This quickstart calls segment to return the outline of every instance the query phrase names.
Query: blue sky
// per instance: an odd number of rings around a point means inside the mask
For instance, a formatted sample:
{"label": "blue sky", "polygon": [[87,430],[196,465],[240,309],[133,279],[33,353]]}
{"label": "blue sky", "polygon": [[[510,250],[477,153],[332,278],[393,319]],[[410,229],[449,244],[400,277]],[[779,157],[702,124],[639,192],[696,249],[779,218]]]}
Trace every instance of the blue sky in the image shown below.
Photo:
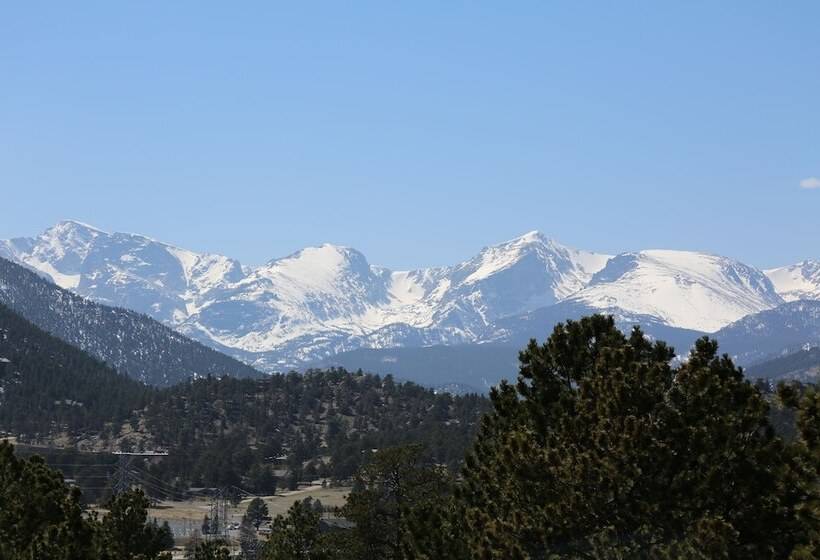
{"label": "blue sky", "polygon": [[109,230],[141,232],[192,249],[224,253],[253,264],[325,241],[355,246],[375,264],[400,268],[451,263],[471,255],[481,247],[536,228],[575,247],[611,252],[657,247],[708,250],[763,267],[820,257],[820,188],[800,188],[820,176],[820,5],[816,2],[417,2],[256,2],[11,2],[2,7],[0,34],[0,238],[34,234],[62,218],[76,218]]}

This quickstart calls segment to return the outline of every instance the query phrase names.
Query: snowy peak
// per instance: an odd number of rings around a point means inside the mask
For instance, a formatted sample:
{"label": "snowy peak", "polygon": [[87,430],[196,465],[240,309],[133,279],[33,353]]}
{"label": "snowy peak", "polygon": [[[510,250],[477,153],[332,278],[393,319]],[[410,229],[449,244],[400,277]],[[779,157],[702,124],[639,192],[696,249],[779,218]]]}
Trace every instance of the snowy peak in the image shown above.
{"label": "snowy peak", "polygon": [[188,315],[191,302],[186,301],[186,296],[193,292],[200,293],[228,282],[239,280],[242,273],[238,262],[218,255],[203,255],[180,249],[141,235],[122,233],[109,233],[74,220],[60,222],[33,239],[17,239],[4,243],[9,257],[36,270],[60,286],[100,302],[125,307],[149,314],[155,318],[174,324]]}
{"label": "snowy peak", "polygon": [[589,286],[569,299],[603,310],[617,308],[633,313],[656,317],[669,326],[712,332],[741,317],[777,306],[783,301],[768,278],[760,271],[729,258],[697,252],[662,250],[650,250],[633,253],[625,253],[612,258],[603,269],[592,277]]}
{"label": "snowy peak", "polygon": [[319,313],[317,318],[324,320],[352,313],[359,314],[364,313],[368,307],[387,300],[387,278],[372,267],[361,253],[353,249],[327,244],[316,247],[310,247],[283,258],[274,260],[252,272],[241,284],[248,286],[254,285],[262,290],[262,281],[269,287],[283,307],[283,312],[299,310],[301,316],[310,317],[311,313]]}
{"label": "snowy peak", "polygon": [[52,278],[56,282],[92,299],[141,311],[219,348],[242,353],[278,352],[308,357],[320,347],[329,353],[366,345],[436,344],[479,341],[498,318],[550,305],[583,288],[610,257],[568,248],[536,231],[485,249],[473,258],[450,267],[395,272],[369,264],[364,255],[354,249],[328,244],[304,249],[261,266],[242,268],[236,261],[217,255],[199,254],[138,235],[106,232],[75,222],[63,222],[35,239],[4,243],[0,249]]}
{"label": "snowy peak", "polygon": [[27,264],[51,277],[61,287],[73,289],[79,285],[82,264],[90,251],[96,239],[105,233],[91,226],[72,220],[67,220],[58,223],[41,234],[29,243],[29,250],[17,256]]}
{"label": "snowy peak", "polygon": [[766,270],[765,273],[774,285],[777,291],[785,301],[808,300],[820,300],[820,261],[806,260],[794,265]]}
{"label": "snowy peak", "polygon": [[534,333],[536,318],[563,320],[567,310],[606,311],[626,322],[651,322],[657,325],[712,332],[747,315],[782,305],[783,299],[820,298],[820,264],[810,261],[764,273],[729,258],[697,252],[654,250],[619,254],[613,257],[568,247],[536,231],[482,249],[473,257],[452,266],[397,272],[373,265],[357,250],[330,244],[309,247],[257,267],[242,267],[237,261],[221,255],[197,253],[140,235],[105,232],[73,220],[55,225],[37,237],[0,241],[0,256],[6,256],[93,300],[141,311],[205,343],[268,369],[282,369],[352,349],[486,342],[513,332]]}
{"label": "snowy peak", "polygon": [[431,273],[440,279],[430,294],[435,306],[433,317],[435,323],[462,332],[469,338],[487,329],[497,319],[551,305],[584,287],[594,273],[604,265],[609,256],[575,250],[562,245],[538,232],[534,231],[509,241],[482,249],[477,256],[451,268]]}
{"label": "snowy peak", "polygon": [[527,266],[531,265],[546,277],[554,299],[558,300],[582,288],[590,279],[592,275],[603,267],[611,256],[570,249],[536,231],[532,231],[510,241],[485,248],[474,258],[456,267],[453,276],[454,281],[468,285],[478,283],[522,265]]}
{"label": "snowy peak", "polygon": [[464,281],[468,283],[483,279],[497,272],[513,265],[520,260],[531,254],[535,254],[554,267],[555,261],[568,258],[570,252],[567,248],[537,231],[533,231],[509,241],[484,248],[476,257],[464,264],[468,267],[473,267],[472,274]]}
{"label": "snowy peak", "polygon": [[317,247],[309,247],[301,250],[289,256],[271,261],[264,267],[259,269],[260,272],[272,277],[277,276],[291,280],[295,280],[322,290],[336,291],[332,283],[340,278],[355,278],[366,283],[373,279],[374,274],[364,255],[354,249],[328,244],[324,244]]}

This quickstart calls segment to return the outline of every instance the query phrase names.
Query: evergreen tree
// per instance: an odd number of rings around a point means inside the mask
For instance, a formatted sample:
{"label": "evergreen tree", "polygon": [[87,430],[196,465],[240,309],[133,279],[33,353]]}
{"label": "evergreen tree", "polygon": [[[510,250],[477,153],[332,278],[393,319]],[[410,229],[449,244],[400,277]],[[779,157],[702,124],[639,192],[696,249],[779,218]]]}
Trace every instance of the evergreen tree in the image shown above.
{"label": "evergreen tree", "polygon": [[173,546],[173,538],[168,525],[158,526],[156,522],[146,522],[149,501],[141,490],[132,490],[118,495],[110,500],[106,507],[108,511],[103,518],[101,524],[104,537],[102,547],[114,558],[125,560],[129,559],[142,560],[159,557],[162,552]]}
{"label": "evergreen tree", "polygon": [[293,491],[298,490],[299,480],[298,474],[296,470],[291,470],[288,475],[288,490]]}
{"label": "evergreen tree", "polygon": [[100,521],[96,515],[87,515],[81,504],[79,490],[66,485],[59,473],[49,468],[39,456],[26,460],[15,458],[12,445],[4,441],[0,445],[0,557],[4,560],[30,560],[34,559],[77,560],[92,558],[100,560],[153,560],[169,558],[163,551],[174,545],[168,525],[159,526],[154,522],[147,522],[147,500],[141,491],[126,492],[109,501],[108,512]]}
{"label": "evergreen tree", "polygon": [[521,365],[517,386],[502,383],[492,394],[493,410],[484,420],[474,448],[466,459],[460,505],[450,513],[450,523],[468,544],[472,558],[784,558],[808,545],[814,517],[802,518],[808,496],[817,503],[817,463],[809,457],[808,444],[789,444],[777,437],[768,422],[768,404],[726,356],[719,358],[715,341],[700,339],[683,365],[672,367],[673,350],[661,342],[650,343],[637,328],[626,338],[609,317],[595,316],[558,325],[543,346],[532,341],[520,355]]}
{"label": "evergreen tree", "polygon": [[313,510],[311,497],[301,501],[296,501],[288,511],[286,516],[278,515],[273,521],[271,528],[271,534],[260,555],[261,560],[318,560],[326,557],[319,549],[319,523],[320,515]]}
{"label": "evergreen tree", "polygon": [[801,397],[791,387],[781,384],[778,388],[778,393],[784,405],[796,412],[796,426],[799,436],[796,445],[800,446],[802,452],[800,465],[804,472],[802,477],[796,477],[795,483],[800,491],[807,498],[798,513],[802,521],[810,530],[808,541],[799,545],[792,556],[792,560],[806,560],[820,558],[820,478],[817,473],[820,462],[820,391],[817,387],[807,388]]}
{"label": "evergreen tree", "polygon": [[269,514],[268,505],[260,498],[254,497],[249,504],[244,517],[258,530],[260,526],[268,515]]}
{"label": "evergreen tree", "polygon": [[217,540],[212,541],[202,541],[198,543],[189,550],[186,555],[186,560],[229,560],[230,553],[224,542]]}
{"label": "evergreen tree", "polygon": [[248,477],[250,485],[254,492],[265,495],[271,495],[275,494],[277,481],[271,470],[267,465],[256,463],[251,467]]}
{"label": "evergreen tree", "polygon": [[95,556],[94,545],[95,529],[92,523],[83,516],[79,489],[65,486],[60,474],[48,468],[39,456],[24,460],[15,458],[12,445],[0,440],[0,558],[7,560],[27,560],[39,558],[47,558],[57,560],[81,560]]}
{"label": "evergreen tree", "polygon": [[341,512],[343,516],[354,523],[353,535],[361,547],[362,553],[371,558],[396,559],[405,557],[405,545],[413,520],[420,516],[426,516],[436,503],[446,498],[452,484],[446,470],[422,464],[422,449],[417,445],[379,450],[356,476],[354,488]]}

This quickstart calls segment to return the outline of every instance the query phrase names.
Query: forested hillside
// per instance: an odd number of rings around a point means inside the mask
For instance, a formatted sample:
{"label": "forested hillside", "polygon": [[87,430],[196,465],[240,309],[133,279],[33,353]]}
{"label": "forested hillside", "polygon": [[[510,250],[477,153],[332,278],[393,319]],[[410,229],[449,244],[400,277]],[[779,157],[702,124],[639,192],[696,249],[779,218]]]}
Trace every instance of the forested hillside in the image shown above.
{"label": "forested hillside", "polygon": [[152,385],[169,385],[191,377],[212,375],[216,376],[257,377],[262,374],[245,364],[189,339],[145,315],[124,309],[105,306],[92,302],[50,283],[28,269],[0,257],[0,301],[18,314],[42,329],[88,353],[131,377]]}
{"label": "forested hillside", "polygon": [[[258,560],[446,559],[501,558],[581,560],[587,558],[704,559],[708,558],[810,560],[820,553],[820,491],[817,468],[820,463],[820,393],[799,383],[751,384],[712,339],[700,338],[685,363],[673,362],[674,353],[664,342],[651,342],[638,330],[624,337],[610,317],[595,316],[558,325],[544,345],[533,341],[521,354],[517,384],[503,383],[491,391],[491,403],[477,397],[453,398],[381,378],[337,370],[275,377],[270,380],[205,379],[154,392],[134,423],[136,432],[173,446],[173,454],[151,465],[141,464],[134,481],[156,497],[175,499],[191,482],[268,491],[274,486],[293,488],[300,478],[318,475],[353,476],[350,493],[330,526],[321,505],[306,497],[273,519],[264,537],[247,525],[238,538],[243,557]],[[69,547],[86,541],[89,550],[97,546],[93,538],[82,539],[86,526],[78,521],[79,496],[72,490],[69,510],[54,508],[46,515],[50,495],[63,499],[68,490],[36,460],[15,460],[6,444],[0,445],[0,497],[13,508],[0,508],[0,536],[6,526],[23,527],[26,539],[12,532],[12,552],[43,546]],[[137,491],[116,499],[134,507],[130,532],[110,531],[125,524],[91,525],[95,532],[112,534],[105,547],[127,546],[118,558],[160,558],[159,552],[129,553],[131,533],[145,533],[138,543],[154,541],[166,530],[146,523],[144,498]],[[230,542],[213,539],[191,546],[188,558],[228,558]],[[33,473],[56,484],[24,488],[18,480]],[[29,491],[35,499],[36,515],[48,522],[32,524],[25,505]],[[273,463],[289,468],[286,482],[273,480]],[[441,466],[450,460],[461,465],[460,476]],[[76,538],[49,539],[49,528],[60,528],[56,535]],[[486,408],[474,438],[476,418]],[[772,422],[772,405],[780,410]]]}
{"label": "forested hillside", "polygon": [[745,369],[745,374],[751,378],[763,377],[773,379],[794,379],[812,383],[816,383],[820,377],[820,347],[812,347],[756,364]]}
{"label": "forested hillside", "polygon": [[[57,389],[43,397],[56,404],[44,407],[23,424],[7,414],[0,416],[0,430],[16,433],[17,426],[37,426],[24,433],[21,442],[54,445],[100,451],[162,449],[170,453],[160,461],[147,462],[142,466],[167,486],[179,489],[173,496],[158,493],[158,497],[180,497],[187,487],[238,487],[260,493],[320,476],[343,480],[353,475],[373,450],[416,442],[423,447],[425,460],[457,469],[490,402],[478,395],[455,396],[439,394],[411,383],[397,383],[387,378],[337,369],[301,374],[274,375],[264,379],[204,378],[164,389],[150,390],[140,386],[116,386],[117,375],[106,370],[101,381],[84,389],[66,392],[95,405],[71,407],[59,403]],[[42,400],[34,390],[15,391],[16,405],[9,411],[34,410]],[[61,387],[59,367],[45,370],[37,381]],[[82,409],[81,421],[65,422],[66,408],[73,414],[76,407]],[[273,471],[287,472],[288,480],[273,480]],[[62,462],[77,463],[79,459],[63,456]],[[54,429],[50,436],[45,436],[47,427]]]}
{"label": "forested hillside", "polygon": [[170,456],[149,466],[153,475],[174,486],[239,486],[258,491],[271,490],[273,466],[288,472],[291,479],[321,475],[345,479],[353,474],[372,449],[414,442],[423,443],[427,459],[456,468],[489,404],[483,397],[439,394],[411,383],[395,383],[393,379],[336,369],[272,376],[261,379],[201,378],[163,389],[151,388],[116,372],[85,353],[42,331],[0,304],[0,429],[17,437],[21,442],[106,452],[158,447],[169,450]]}
{"label": "forested hillside", "polygon": [[166,480],[185,474],[197,485],[212,486],[241,485],[249,489],[262,491],[255,480],[266,478],[259,465],[269,466],[276,457],[296,477],[330,476],[341,480],[354,474],[370,450],[409,443],[423,444],[426,459],[453,467],[458,465],[478,426],[481,415],[489,407],[489,400],[475,395],[457,396],[438,394],[411,383],[395,383],[392,379],[335,369],[297,374],[275,375],[263,380],[211,379],[195,381],[164,390],[156,394],[144,412],[146,430],[157,445],[168,446],[172,455],[154,467],[154,474]]}
{"label": "forested hillside", "polygon": [[41,330],[0,304],[0,429],[36,439],[45,434],[68,432],[80,437],[86,432],[99,433],[109,424],[121,423],[132,415],[133,410],[143,408],[147,403],[153,390],[138,382],[117,373],[98,360]]}

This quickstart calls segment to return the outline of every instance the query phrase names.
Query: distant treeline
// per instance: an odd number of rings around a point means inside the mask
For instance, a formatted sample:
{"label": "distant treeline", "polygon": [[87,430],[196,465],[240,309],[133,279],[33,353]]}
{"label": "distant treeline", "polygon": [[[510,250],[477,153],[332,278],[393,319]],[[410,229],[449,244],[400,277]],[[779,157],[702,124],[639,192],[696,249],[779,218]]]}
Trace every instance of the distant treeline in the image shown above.
{"label": "distant treeline", "polygon": [[[168,458],[139,465],[181,494],[190,486],[220,487],[237,486],[256,492],[269,492],[277,485],[293,485],[302,479],[320,476],[346,479],[353,476],[371,450],[414,442],[423,444],[427,460],[457,468],[490,402],[484,396],[439,394],[411,383],[395,383],[394,379],[336,369],[268,376],[262,379],[200,378],[163,389],[151,388],[119,374],[93,358],[32,325],[0,305],[0,428],[23,441],[100,450],[168,449]],[[288,479],[275,481],[273,470],[288,471]]]}
{"label": "distant treeline", "polygon": [[[359,449],[363,464],[354,473],[351,495],[330,525],[311,499],[295,503],[287,513],[274,518],[267,541],[260,544],[246,517],[240,532],[241,557],[255,560],[470,559],[573,560],[634,558],[652,560],[762,559],[809,560],[820,556],[820,390],[800,383],[750,383],[712,339],[700,338],[684,363],[673,362],[674,352],[665,343],[649,341],[638,328],[626,337],[609,317],[594,316],[558,325],[543,345],[532,341],[521,354],[517,383],[503,382],[491,392],[491,405],[461,460],[457,474],[440,462],[450,451],[422,432],[430,425],[454,426],[473,417],[476,408],[456,399],[442,400],[421,389],[378,378],[337,371],[277,378],[282,385],[268,395],[259,384],[232,380],[207,380],[169,390],[148,403],[144,422],[177,422],[183,414],[192,417],[179,441],[212,442],[228,446],[235,432],[252,444],[269,429],[282,429],[250,414],[272,414],[297,424],[295,444],[309,451],[315,437],[319,450],[344,448],[334,440],[364,443],[356,437],[383,429],[396,440],[421,438],[424,443],[394,446],[387,435],[378,436],[379,449]],[[0,557],[31,558],[31,543],[51,543],[49,536],[83,535],[76,509],[38,507],[32,516],[25,503],[45,504],[68,491],[51,486],[44,499],[38,486],[22,488],[17,471],[36,470],[39,479],[51,479],[36,462],[22,465],[0,444],[0,497],[17,506],[0,510],[0,538],[4,527],[26,527],[26,538],[15,537]],[[160,558],[159,548],[141,553],[110,518],[95,530],[112,535],[106,542],[128,560]],[[230,552],[215,539],[189,548],[188,559],[227,559]],[[294,472],[318,461],[291,448],[285,456]],[[211,447],[202,450],[214,461],[244,452],[239,445],[222,454]],[[130,530],[160,532],[135,514]],[[154,404],[165,406],[165,415],[151,416]],[[470,412],[460,419],[456,414],[463,404]],[[220,465],[223,471],[240,467],[232,462]],[[258,409],[249,403],[255,399],[266,403]],[[62,538],[68,547],[82,540]],[[128,501],[140,500],[139,493],[126,495]],[[175,437],[158,430],[157,439]],[[49,558],[78,558],[67,553]],[[332,455],[324,468],[337,464]]]}

